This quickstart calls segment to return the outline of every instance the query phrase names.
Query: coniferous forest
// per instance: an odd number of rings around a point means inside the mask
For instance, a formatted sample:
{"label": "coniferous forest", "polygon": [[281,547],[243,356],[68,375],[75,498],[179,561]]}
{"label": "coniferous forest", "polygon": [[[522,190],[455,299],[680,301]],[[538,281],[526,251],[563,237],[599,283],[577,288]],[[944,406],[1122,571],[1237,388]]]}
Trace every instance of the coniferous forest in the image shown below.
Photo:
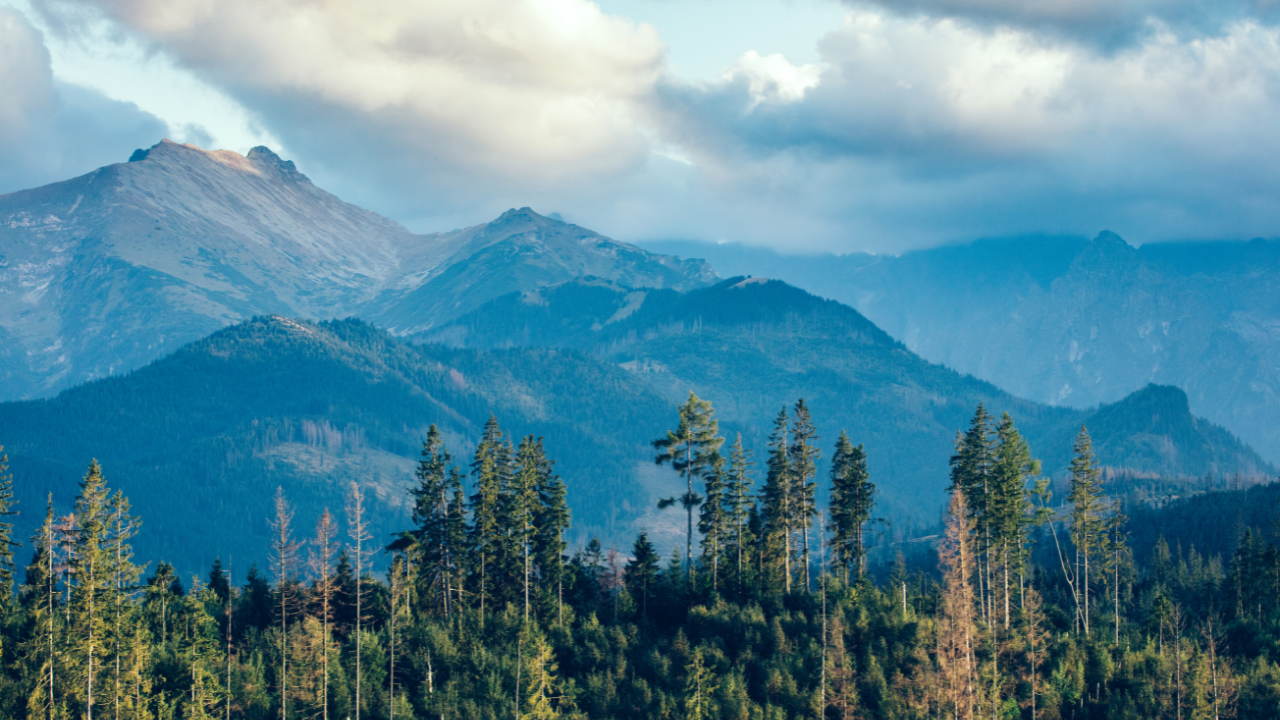
{"label": "coniferous forest", "polygon": [[[1280,716],[1280,564],[1270,510],[1249,515],[1226,558],[1160,535],[1138,554],[1132,541],[1160,524],[1160,508],[1135,506],[1110,493],[1085,427],[1077,435],[1068,477],[1051,484],[1009,415],[991,417],[981,405],[957,435],[950,467],[950,503],[940,535],[911,542],[916,561],[871,562],[881,540],[874,479],[856,437],[820,438],[804,400],[777,413],[767,448],[752,449],[721,435],[711,403],[690,394],[665,435],[653,441],[655,463],[669,467],[674,495],[661,501],[685,532],[661,539],[641,531],[629,548],[568,547],[566,487],[538,437],[509,437],[491,417],[470,458],[454,457],[433,425],[425,441],[412,489],[412,524],[390,539],[371,536],[365,495],[353,484],[344,506],[303,519],[282,491],[261,509],[273,528],[270,546],[237,586],[220,559],[200,579],[180,578],[173,566],[134,556],[130,544],[146,526],[96,461],[89,462],[71,513],[23,507],[45,518],[33,538],[14,538],[12,522],[0,523],[0,716],[11,718],[197,719],[622,718],[953,718],[1272,718]],[[12,476],[0,465],[0,521],[16,514]],[[1167,508],[1175,519],[1193,517],[1185,504]]]}

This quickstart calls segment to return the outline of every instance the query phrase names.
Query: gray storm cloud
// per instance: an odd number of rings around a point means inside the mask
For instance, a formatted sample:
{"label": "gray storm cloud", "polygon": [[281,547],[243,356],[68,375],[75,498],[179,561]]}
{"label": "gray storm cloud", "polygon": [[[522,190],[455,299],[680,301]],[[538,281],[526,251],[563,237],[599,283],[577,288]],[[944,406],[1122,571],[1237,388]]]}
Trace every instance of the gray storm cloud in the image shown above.
{"label": "gray storm cloud", "polygon": [[0,7],[0,95],[4,100],[0,104],[0,194],[60,180],[127,158],[133,148],[149,145],[168,131],[165,123],[131,104],[112,100],[95,91],[59,82],[53,77],[49,54],[41,35],[21,13],[10,7]]}
{"label": "gray storm cloud", "polygon": [[[803,66],[749,49],[714,82],[682,82],[666,72],[664,44],[654,28],[605,14],[587,0],[449,0],[352,4],[271,0],[44,0],[39,6],[61,33],[76,34],[78,23],[106,18],[243,103],[323,186],[424,230],[448,229],[524,204],[556,211],[623,239],[674,237],[735,240],[793,248],[896,250],[956,239],[1034,231],[1092,233],[1106,226],[1133,240],[1276,235],[1279,142],[1273,137],[1280,110],[1280,36],[1261,5],[1236,4],[1199,24],[1180,21],[1209,6],[1175,2],[1093,3],[940,0],[853,6],[840,26],[818,41],[823,63]],[[1103,36],[1141,25],[1121,43]]]}

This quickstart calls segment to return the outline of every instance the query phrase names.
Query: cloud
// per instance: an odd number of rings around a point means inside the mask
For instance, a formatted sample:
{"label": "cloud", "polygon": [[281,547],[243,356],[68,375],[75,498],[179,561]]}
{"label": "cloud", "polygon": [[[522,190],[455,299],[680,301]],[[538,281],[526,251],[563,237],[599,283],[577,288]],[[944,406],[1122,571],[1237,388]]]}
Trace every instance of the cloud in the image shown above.
{"label": "cloud", "polygon": [[[1141,3],[966,0],[858,5],[819,44],[821,64],[802,64],[747,48],[714,82],[688,82],[667,71],[664,44],[652,28],[607,15],[588,0],[436,0],[425,2],[329,3],[313,0],[41,0],[42,11],[68,36],[104,17],[242,103],[321,186],[426,231],[477,223],[522,204],[556,211],[622,239],[677,237],[736,240],[794,248],[895,250],[972,237],[1031,232],[1093,233],[1108,227],[1135,241],[1277,234],[1280,142],[1272,130],[1280,119],[1280,31],[1265,22],[1267,7],[1251,4],[1200,34],[1181,33],[1173,19],[1195,15],[1181,0]],[[1098,38],[1136,22],[1145,29],[1119,45]]]}
{"label": "cloud", "polygon": [[818,85],[821,71],[817,65],[809,64],[794,66],[781,53],[764,56],[753,50],[747,52],[721,74],[721,78],[730,82],[739,78],[745,78],[752,98],[751,109],[762,102],[775,103],[794,102],[803,98],[806,91]]}
{"label": "cloud", "polygon": [[[1090,233],[1107,226],[1127,232],[1134,240],[1275,234],[1280,166],[1280,142],[1273,130],[1280,118],[1280,30],[1249,21],[1231,25],[1222,36],[1185,41],[1169,33],[1153,35],[1134,47],[1113,54],[1017,28],[979,26],[961,21],[856,11],[820,44],[828,68],[798,102],[759,107],[750,87],[739,81],[706,88],[667,82],[660,91],[665,132],[712,181],[718,195],[744,205],[790,208],[789,217],[813,216],[824,220],[809,245],[851,244],[882,251],[973,236],[1044,230]],[[757,225],[754,241],[765,242],[768,225]]]}
{"label": "cloud", "polygon": [[56,81],[50,68],[50,57],[40,33],[16,9],[0,6],[0,96],[5,99],[0,105],[0,193],[34,187],[82,174],[112,162],[123,161],[134,148],[148,146],[167,133],[166,123],[128,103],[112,100],[95,91]]}
{"label": "cloud", "polygon": [[1271,0],[892,0],[844,0],[855,9],[873,8],[906,17],[927,17],[937,19],[960,19],[984,28],[1001,27],[1029,30],[1043,36],[1071,40],[1098,48],[1113,50],[1139,43],[1154,33],[1171,32],[1186,39],[1220,34],[1223,29],[1235,23],[1253,21],[1271,23],[1280,17],[1280,3]]}
{"label": "cloud", "polygon": [[372,175],[373,194],[401,193],[407,185],[418,192],[419,202],[459,202],[465,195],[529,183],[590,183],[632,171],[647,155],[649,145],[633,119],[664,68],[664,47],[653,28],[606,15],[589,0],[479,0],[427,2],[380,0],[358,3],[329,3],[316,0],[47,0],[37,3],[58,28],[70,33],[102,16],[131,29],[247,106],[294,152],[320,171],[381,166],[384,173]]}

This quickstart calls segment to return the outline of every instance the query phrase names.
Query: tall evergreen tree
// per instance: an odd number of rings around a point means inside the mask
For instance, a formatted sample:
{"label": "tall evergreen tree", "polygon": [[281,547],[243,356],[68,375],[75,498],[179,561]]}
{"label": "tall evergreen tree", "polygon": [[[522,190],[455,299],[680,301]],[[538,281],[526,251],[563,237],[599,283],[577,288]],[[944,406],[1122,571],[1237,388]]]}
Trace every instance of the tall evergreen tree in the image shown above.
{"label": "tall evergreen tree", "polygon": [[540,487],[543,483],[542,477],[549,472],[549,464],[544,454],[541,442],[530,435],[523,438],[517,450],[511,488],[507,495],[507,510],[504,514],[507,519],[508,531],[519,553],[519,583],[524,619],[529,620],[531,597],[531,584],[536,581],[534,575],[535,547],[538,530],[537,523],[541,516]]}
{"label": "tall evergreen tree", "polygon": [[[656,452],[655,461],[658,465],[669,463],[686,480],[686,490],[679,500],[687,515],[685,566],[686,581],[692,580],[693,511],[703,500],[694,490],[694,478],[703,476],[715,454],[724,442],[718,433],[718,420],[714,419],[714,411],[710,402],[701,399],[691,391],[685,404],[678,408],[679,422],[676,429],[667,431],[666,435],[653,441]],[[676,497],[661,500],[658,507],[665,508],[675,503]]]}
{"label": "tall evergreen tree", "polygon": [[[781,580],[787,593],[791,592],[792,583],[790,540],[792,533],[795,505],[793,475],[790,462],[789,422],[785,406],[774,421],[773,431],[770,437],[766,479],[762,493],[760,548],[761,565],[772,574],[781,573]],[[761,582],[768,583],[773,578],[761,578]]]}
{"label": "tall evergreen tree", "polygon": [[297,556],[300,545],[292,536],[293,509],[285,498],[282,487],[278,487],[274,501],[275,513],[270,522],[272,533],[272,565],[276,575],[276,609],[280,630],[280,653],[281,671],[278,682],[279,686],[280,715],[282,720],[288,720],[289,678],[290,635],[288,622],[294,613],[298,595]]}
{"label": "tall evergreen tree", "polygon": [[472,465],[474,492],[470,499],[471,524],[468,530],[468,541],[475,591],[479,599],[480,617],[483,622],[488,599],[493,594],[495,577],[511,560],[509,537],[505,532],[504,497],[511,481],[511,452],[495,417],[491,415],[485,425],[482,438],[477,447]]}
{"label": "tall evergreen tree", "polygon": [[112,516],[111,497],[99,464],[94,459],[81,482],[75,505],[74,551],[70,563],[71,576],[74,580],[69,610],[70,624],[68,635],[75,677],[83,679],[76,694],[86,720],[91,720],[102,689],[102,658],[105,653],[113,589],[112,559],[108,546]]}
{"label": "tall evergreen tree", "polygon": [[871,516],[876,488],[869,478],[865,452],[862,445],[853,446],[846,434],[842,431],[833,454],[831,473],[832,486],[831,497],[831,516],[833,528],[832,545],[834,549],[834,561],[847,583],[851,569],[856,569],[856,575],[860,578],[864,575],[866,554],[865,542],[866,528]]}
{"label": "tall evergreen tree", "polygon": [[735,565],[735,580],[741,589],[745,563],[749,564],[749,549],[752,543],[750,535],[750,515],[755,506],[754,499],[752,495],[753,483],[751,476],[752,461],[750,453],[743,447],[741,433],[738,433],[730,453],[729,465],[725,481],[724,498],[726,522],[731,532],[729,546]]}
{"label": "tall evergreen tree", "polygon": [[354,677],[355,697],[354,707],[355,720],[359,720],[362,709],[363,671],[363,625],[367,611],[365,603],[368,594],[364,577],[371,550],[370,544],[371,537],[365,515],[364,493],[356,482],[352,482],[349,487],[345,507],[347,517],[349,545],[344,549],[339,566],[339,577],[342,577],[343,561],[354,561],[349,587],[347,601],[353,607],[352,620],[354,627],[355,661]]}
{"label": "tall evergreen tree", "polygon": [[54,719],[59,705],[55,702],[56,676],[60,655],[56,643],[59,618],[58,606],[57,573],[55,569],[56,541],[54,531],[55,517],[51,493],[48,498],[46,516],[41,527],[32,538],[34,553],[31,563],[27,566],[22,591],[22,604],[26,610],[30,627],[23,650],[29,667],[35,667],[37,678],[27,702],[28,717]]}
{"label": "tall evergreen tree", "polygon": [[564,565],[567,546],[564,535],[570,526],[571,515],[567,500],[567,489],[565,483],[554,471],[554,461],[546,459],[545,452],[541,450],[542,440],[538,439],[539,455],[544,459],[537,480],[538,506],[535,519],[536,532],[533,538],[533,551],[546,604],[550,606],[552,597],[556,606],[558,622],[562,614],[563,585],[565,577]]}
{"label": "tall evergreen tree", "polygon": [[995,566],[999,569],[1001,585],[999,592],[1003,613],[1003,624],[1006,629],[1010,627],[1011,577],[1022,583],[1029,540],[1029,528],[1033,520],[1028,484],[1041,471],[1039,462],[1031,458],[1029,446],[1017,430],[1009,414],[1005,412],[996,430],[997,444],[988,495],[988,501]]}
{"label": "tall evergreen tree", "polygon": [[8,466],[8,456],[4,452],[4,447],[0,444],[0,610],[7,610],[14,597],[14,548],[22,545],[12,537],[13,527],[12,518],[18,515],[13,486],[13,478]]}
{"label": "tall evergreen tree", "polygon": [[142,571],[133,562],[133,551],[129,543],[141,527],[141,520],[130,513],[130,503],[118,489],[111,497],[108,535],[105,542],[111,585],[108,596],[112,603],[112,664],[113,674],[112,695],[113,715],[118,719],[122,706],[127,704],[128,687],[125,675],[125,657],[128,651],[128,608]]}
{"label": "tall evergreen tree", "polygon": [[718,452],[714,452],[703,475],[705,496],[700,507],[698,528],[702,538],[703,563],[711,568],[712,592],[718,591],[720,560],[730,533],[728,515],[726,511],[726,495],[727,480],[726,459]]}
{"label": "tall evergreen tree", "polygon": [[[453,494],[461,488],[453,486],[458,480],[457,474],[450,472],[449,465],[452,459],[435,424],[429,427],[416,474],[419,483],[411,491],[414,500],[413,519],[416,526],[413,532],[413,559],[419,567],[418,580],[425,585],[418,590],[419,601],[429,602],[431,609],[437,609],[447,617],[451,614],[451,602],[455,592],[457,559],[460,549],[455,543],[459,540],[452,531],[450,502]],[[393,544],[392,548],[408,550],[406,543]]]}
{"label": "tall evergreen tree", "polygon": [[625,582],[629,593],[640,603],[642,617],[647,620],[649,602],[657,587],[660,558],[653,543],[649,539],[646,531],[642,530],[637,536],[632,551],[632,557],[628,562],[626,567]]}
{"label": "tall evergreen tree", "polygon": [[967,511],[973,521],[975,576],[978,586],[978,597],[983,619],[988,620],[992,608],[990,594],[991,578],[990,555],[993,533],[993,520],[991,496],[991,486],[996,446],[993,438],[991,417],[981,402],[977,408],[969,428],[958,436],[956,442],[956,453],[951,459],[951,483],[947,492],[960,491],[964,496]]}
{"label": "tall evergreen tree", "polygon": [[808,408],[801,397],[795,406],[789,451],[795,509],[794,523],[799,549],[797,554],[802,564],[801,575],[806,590],[812,590],[810,547],[810,532],[817,513],[816,496],[816,464],[821,452],[814,443],[819,439]]}
{"label": "tall evergreen tree", "polygon": [[1076,552],[1076,567],[1079,619],[1086,634],[1091,631],[1091,594],[1092,572],[1100,555],[1104,552],[1105,523],[1100,470],[1096,467],[1089,434],[1083,425],[1074,443],[1074,456],[1070,464],[1070,493],[1068,498],[1072,505],[1070,517],[1070,536]]}

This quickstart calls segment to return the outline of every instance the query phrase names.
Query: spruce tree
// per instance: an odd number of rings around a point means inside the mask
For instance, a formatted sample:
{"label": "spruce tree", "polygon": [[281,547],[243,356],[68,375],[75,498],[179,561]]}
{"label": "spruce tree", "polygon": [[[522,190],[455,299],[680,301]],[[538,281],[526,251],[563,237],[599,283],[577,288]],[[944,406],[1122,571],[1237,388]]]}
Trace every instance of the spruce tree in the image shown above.
{"label": "spruce tree", "polygon": [[470,499],[471,521],[467,538],[472,566],[471,571],[478,596],[481,622],[483,623],[488,599],[493,593],[495,576],[510,562],[509,537],[505,533],[504,496],[510,484],[511,466],[511,452],[495,417],[491,415],[485,425],[482,438],[477,447],[472,467],[475,491]]}
{"label": "spruce tree", "polygon": [[719,588],[719,573],[720,561],[729,532],[726,502],[727,471],[725,458],[719,453],[714,452],[703,475],[705,496],[699,510],[699,519],[698,528],[702,538],[701,542],[703,563],[711,568],[712,591],[717,592]]}
{"label": "spruce tree", "polygon": [[[454,592],[454,569],[457,550],[450,528],[450,505],[453,477],[449,471],[450,455],[435,424],[429,427],[416,474],[419,483],[411,492],[414,501],[413,520],[417,528],[413,531],[414,549],[412,554],[419,567],[418,579],[424,585],[417,593],[420,601],[439,600],[430,604],[431,609],[438,609],[447,618],[451,613],[451,599]],[[408,549],[404,543],[393,544],[392,549]]]}
{"label": "spruce tree", "polygon": [[[763,566],[772,574],[780,574],[786,592],[790,594],[792,581],[790,542],[793,525],[795,505],[793,475],[790,462],[789,422],[785,406],[774,421],[774,428],[769,441],[769,453],[766,479],[762,493],[760,548],[760,559]],[[761,582],[768,584],[773,578],[761,578]]]}
{"label": "spruce tree", "polygon": [[112,516],[111,497],[99,464],[94,459],[81,482],[75,505],[74,551],[70,561],[70,569],[74,582],[69,610],[70,624],[69,633],[71,659],[75,667],[74,676],[83,680],[77,692],[86,720],[92,720],[94,708],[101,693],[103,662],[112,596],[112,558],[108,546]]}
{"label": "spruce tree", "polygon": [[[718,433],[718,422],[714,417],[714,411],[710,402],[700,399],[691,391],[685,404],[678,408],[679,422],[676,429],[667,431],[666,435],[653,441],[656,452],[655,461],[658,465],[669,463],[686,480],[686,492],[678,498],[687,515],[685,570],[687,583],[692,579],[693,512],[703,499],[694,491],[694,478],[703,476],[716,452],[724,442]],[[672,497],[659,501],[659,508],[666,508],[675,503],[677,498]]]}
{"label": "spruce tree", "polygon": [[653,543],[649,539],[646,531],[642,530],[637,536],[632,551],[632,558],[628,562],[626,567],[625,582],[629,593],[640,602],[642,619],[648,620],[648,607],[650,599],[657,586],[660,558]]}
{"label": "spruce tree", "polygon": [[744,563],[749,564],[749,555],[752,542],[750,534],[750,515],[755,506],[754,499],[752,495],[753,483],[750,473],[753,465],[750,453],[744,449],[740,432],[730,452],[729,465],[725,480],[724,498],[726,522],[732,533],[729,542],[735,565],[735,580],[741,592],[744,573]]}
{"label": "spruce tree", "polygon": [[508,508],[504,514],[507,520],[508,532],[519,552],[520,570],[519,584],[524,618],[527,623],[529,617],[531,593],[531,583],[535,581],[534,574],[535,545],[538,529],[537,524],[540,514],[540,496],[539,487],[543,484],[541,478],[549,469],[541,444],[530,435],[522,440],[517,451],[511,489],[507,494]]}
{"label": "spruce tree", "polygon": [[[345,506],[350,544],[344,549],[339,562],[338,576],[345,591],[346,599],[352,610],[351,622],[354,626],[355,654],[355,704],[355,720],[359,720],[362,709],[363,669],[363,624],[366,613],[365,603],[367,592],[364,576],[371,550],[369,543],[372,537],[369,533],[365,516],[364,493],[356,482],[352,482],[349,487]],[[351,576],[348,581],[344,576],[348,571]],[[350,559],[354,559],[354,566],[349,566]]]}
{"label": "spruce tree", "polygon": [[562,615],[561,600],[563,593],[565,552],[568,546],[563,536],[570,526],[571,515],[567,500],[567,489],[565,483],[553,470],[554,462],[546,458],[541,439],[538,439],[539,455],[543,460],[537,481],[538,505],[535,518],[536,533],[533,538],[533,550],[544,597],[548,606],[554,597],[558,618]]}
{"label": "spruce tree", "polygon": [[996,431],[997,445],[988,496],[993,549],[1002,587],[1000,593],[1003,609],[1003,624],[1006,629],[1010,627],[1012,578],[1022,581],[1029,539],[1029,528],[1033,519],[1027,486],[1039,473],[1040,463],[1032,459],[1029,447],[1016,429],[1010,416],[1005,412]]}
{"label": "spruce tree", "polygon": [[127,651],[127,613],[143,569],[134,565],[132,548],[129,543],[137,533],[141,525],[140,519],[130,514],[130,503],[118,489],[110,499],[110,524],[105,546],[110,566],[111,587],[107,594],[113,605],[112,639],[113,649],[113,676],[112,701],[115,717],[119,717],[121,708],[127,699],[128,688],[123,675],[125,658]]}
{"label": "spruce tree", "polygon": [[988,620],[991,609],[991,571],[990,552],[993,542],[991,487],[996,445],[992,436],[991,418],[981,402],[976,410],[969,429],[958,435],[956,442],[956,453],[951,459],[951,483],[947,492],[960,491],[964,495],[967,511],[973,521],[975,575],[978,585],[978,597],[983,619]]}
{"label": "spruce tree", "polygon": [[1074,456],[1070,464],[1070,493],[1068,498],[1072,505],[1070,517],[1070,536],[1076,551],[1077,605],[1081,622],[1085,633],[1089,633],[1091,626],[1091,598],[1092,568],[1104,550],[1105,519],[1103,515],[1101,472],[1096,466],[1087,427],[1082,426],[1074,445]]}
{"label": "spruce tree", "polygon": [[292,533],[293,510],[286,499],[282,488],[278,487],[274,502],[275,512],[270,522],[272,534],[271,561],[277,579],[275,608],[280,629],[280,653],[281,671],[278,684],[282,720],[288,720],[289,678],[290,633],[289,620],[294,613],[297,600],[297,554],[300,544],[294,540]]}
{"label": "spruce tree", "polygon": [[793,487],[792,494],[796,501],[794,508],[794,524],[800,549],[799,556],[802,563],[802,577],[806,591],[811,590],[810,531],[817,513],[816,496],[816,464],[821,451],[813,444],[819,439],[809,411],[802,397],[795,406],[791,436],[791,445],[788,449]]}
{"label": "spruce tree", "polygon": [[865,545],[866,525],[870,520],[876,488],[869,478],[865,452],[862,445],[853,446],[846,434],[842,431],[837,443],[832,461],[831,476],[832,481],[831,502],[831,512],[833,531],[832,545],[835,551],[835,563],[842,573],[844,580],[848,582],[850,569],[855,568],[857,577],[863,577],[865,570]]}
{"label": "spruce tree", "polygon": [[28,621],[29,628],[23,650],[27,666],[36,670],[36,681],[27,701],[28,717],[54,719],[58,706],[55,701],[56,679],[60,655],[56,642],[60,617],[58,608],[57,573],[55,569],[56,541],[54,531],[55,518],[51,493],[48,498],[46,516],[41,527],[31,538],[34,548],[33,558],[26,568],[21,597]]}
{"label": "spruce tree", "polygon": [[0,611],[8,611],[14,597],[14,548],[22,546],[12,537],[13,527],[12,518],[18,515],[13,487],[13,478],[8,466],[8,456],[4,452],[4,447],[0,444]]}

